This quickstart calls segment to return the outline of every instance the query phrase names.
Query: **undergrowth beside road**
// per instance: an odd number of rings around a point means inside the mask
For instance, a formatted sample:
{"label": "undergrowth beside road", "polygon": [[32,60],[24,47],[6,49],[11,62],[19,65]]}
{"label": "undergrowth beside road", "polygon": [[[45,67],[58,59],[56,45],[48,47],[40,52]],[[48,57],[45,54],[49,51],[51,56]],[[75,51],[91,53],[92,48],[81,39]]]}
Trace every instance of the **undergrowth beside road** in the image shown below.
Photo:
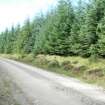
{"label": "undergrowth beside road", "polygon": [[4,57],[20,61],[25,63],[30,64],[37,67],[42,68],[46,70],[54,72],[65,75],[72,77],[74,77],[89,83],[95,84],[101,86],[105,88],[105,60],[103,59],[84,58],[80,57],[69,57],[71,56],[67,57],[56,56],[46,55],[39,55],[35,57],[31,54],[22,56],[20,55],[4,55],[6,54],[0,56]]}

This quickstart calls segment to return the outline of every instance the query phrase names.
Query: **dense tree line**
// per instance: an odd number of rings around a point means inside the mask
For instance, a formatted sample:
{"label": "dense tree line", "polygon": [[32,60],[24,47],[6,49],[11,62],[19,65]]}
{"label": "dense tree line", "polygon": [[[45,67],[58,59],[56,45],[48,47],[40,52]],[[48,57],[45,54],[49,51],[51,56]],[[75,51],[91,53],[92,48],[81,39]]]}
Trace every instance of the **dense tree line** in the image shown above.
{"label": "dense tree line", "polygon": [[87,57],[94,55],[96,55],[100,57],[105,57],[105,0],[90,0],[86,3],[82,0],[78,0],[78,5],[74,6],[72,2],[69,0],[60,0],[57,6],[45,15],[36,16],[34,20],[30,22],[28,18],[25,22],[23,26],[18,25],[14,28],[13,25],[11,29],[7,29],[3,32],[0,35],[0,53],[13,54],[27,54],[31,53],[36,54],[41,54],[62,55],[67,56],[71,55]]}

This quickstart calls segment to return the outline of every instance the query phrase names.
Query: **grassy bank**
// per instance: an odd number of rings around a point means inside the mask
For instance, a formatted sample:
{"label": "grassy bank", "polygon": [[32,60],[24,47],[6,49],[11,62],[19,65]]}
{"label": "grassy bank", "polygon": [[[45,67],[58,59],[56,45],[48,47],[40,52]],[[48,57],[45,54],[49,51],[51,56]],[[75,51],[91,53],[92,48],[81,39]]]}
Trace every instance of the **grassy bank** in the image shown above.
{"label": "grassy bank", "polygon": [[54,72],[62,74],[73,77],[77,78],[86,82],[94,84],[105,87],[105,60],[103,59],[88,58],[76,57],[65,57],[57,56],[43,55],[39,55],[35,57],[32,56],[34,55],[29,54],[31,55],[26,55],[22,56],[18,55],[1,55],[4,57],[10,58],[24,62],[40,68],[41,68]]}

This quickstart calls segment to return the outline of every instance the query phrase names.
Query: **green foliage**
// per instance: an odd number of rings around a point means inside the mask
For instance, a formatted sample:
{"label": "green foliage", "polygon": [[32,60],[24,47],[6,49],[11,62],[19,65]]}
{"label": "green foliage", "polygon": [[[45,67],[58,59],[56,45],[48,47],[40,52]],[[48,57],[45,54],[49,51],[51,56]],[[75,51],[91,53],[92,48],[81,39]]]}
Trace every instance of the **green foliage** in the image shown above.
{"label": "green foliage", "polygon": [[59,62],[56,60],[51,60],[53,61],[49,61],[48,66],[48,67],[52,68],[56,68],[60,67]]}
{"label": "green foliage", "polygon": [[31,27],[30,20],[28,18],[25,22],[24,26],[22,28],[20,36],[21,34],[21,43],[20,41],[21,49],[20,47],[21,53],[26,53],[27,54],[31,52],[31,46],[30,42],[31,44],[30,37],[32,36],[31,31]]}
{"label": "green foliage", "polygon": [[37,56],[36,57],[34,63],[38,65],[45,65],[49,62],[46,58],[45,56],[41,55]]}
{"label": "green foliage", "polygon": [[70,61],[63,61],[61,65],[61,67],[65,70],[72,70],[74,66],[72,65]]}
{"label": "green foliage", "polygon": [[105,6],[105,0],[89,0],[87,4],[80,0],[79,1],[77,6],[72,5],[72,2],[69,0],[59,0],[58,5],[54,8],[49,11],[46,15],[41,14],[41,15],[35,17],[34,20],[30,21],[30,18],[26,20],[23,26],[18,25],[15,27],[12,26],[11,29],[7,29],[3,32],[0,35],[0,53],[13,54],[19,54],[23,56],[25,54],[32,54],[35,56],[38,54],[60,55],[66,56],[70,55],[75,56],[92,57],[90,58],[101,57],[105,57]]}
{"label": "green foliage", "polygon": [[63,66],[71,64],[71,62],[69,61],[63,61],[61,65]]}
{"label": "green foliage", "polygon": [[98,47],[98,51],[100,56],[105,57],[105,15],[104,17],[100,22],[98,25],[97,32],[99,34]]}
{"label": "green foliage", "polygon": [[34,58],[33,54],[29,54],[25,56],[21,59],[24,61],[27,61],[31,63],[36,59]]}

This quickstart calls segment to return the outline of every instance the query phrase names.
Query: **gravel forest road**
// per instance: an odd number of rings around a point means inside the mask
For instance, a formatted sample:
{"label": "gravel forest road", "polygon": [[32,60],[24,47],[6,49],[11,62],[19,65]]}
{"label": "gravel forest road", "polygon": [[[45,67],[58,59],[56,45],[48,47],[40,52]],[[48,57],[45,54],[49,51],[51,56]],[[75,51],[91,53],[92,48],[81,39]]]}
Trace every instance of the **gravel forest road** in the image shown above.
{"label": "gravel forest road", "polygon": [[[2,82],[1,77],[5,79],[10,79],[8,82],[8,84],[12,84],[12,86],[10,86],[10,90],[12,94],[12,95],[11,99],[5,101],[5,102],[8,101],[7,103],[9,103],[10,100],[14,100],[19,104],[13,103],[7,104],[5,103],[4,105],[105,105],[105,94],[104,90],[100,87],[98,87],[84,83],[80,82],[79,80],[68,77],[62,76],[61,75],[46,71],[42,70],[43,69],[36,68],[32,66],[15,61],[7,59],[1,58],[0,61],[0,82],[1,80]],[[1,92],[0,93],[0,97],[2,97]],[[1,86],[1,81],[0,83],[0,88]],[[3,105],[3,104],[0,103],[0,105]],[[2,89],[4,89],[3,87]]]}

